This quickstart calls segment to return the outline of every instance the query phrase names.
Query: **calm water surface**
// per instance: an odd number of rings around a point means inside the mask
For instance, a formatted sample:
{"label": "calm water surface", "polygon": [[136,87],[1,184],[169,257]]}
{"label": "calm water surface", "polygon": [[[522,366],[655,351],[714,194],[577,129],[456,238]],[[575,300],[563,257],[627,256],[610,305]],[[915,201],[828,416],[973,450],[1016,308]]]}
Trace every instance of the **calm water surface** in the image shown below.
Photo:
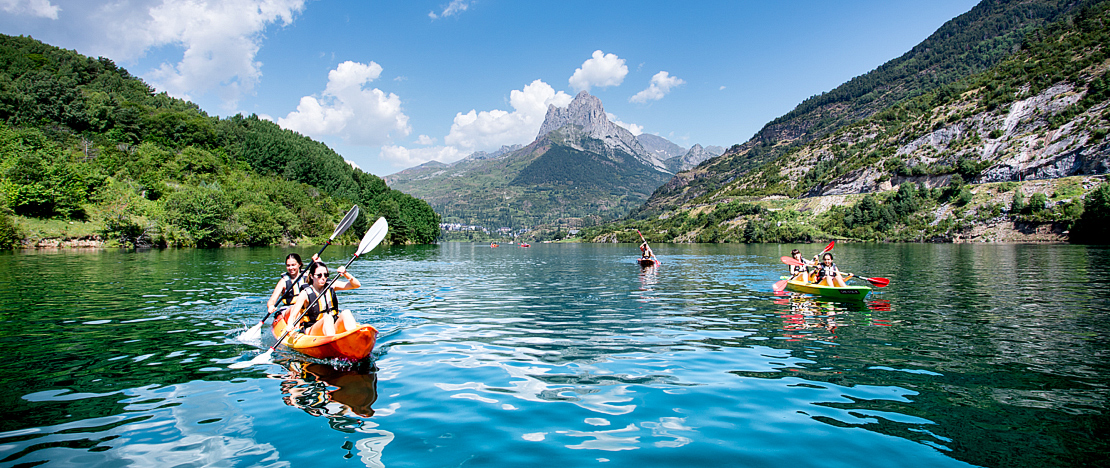
{"label": "calm water surface", "polygon": [[[540,466],[819,466],[1072,466],[1105,464],[1110,428],[1110,249],[1073,246],[836,245],[837,263],[846,271],[893,280],[864,304],[840,304],[772,293],[771,286],[787,269],[777,259],[797,246],[812,255],[823,245],[657,245],[662,266],[642,271],[635,263],[635,245],[535,245],[529,249],[453,243],[430,247],[380,248],[351,265],[364,288],[339,293],[344,306],[382,331],[373,359],[355,366],[314,362],[280,349],[273,364],[232,371],[227,365],[252,358],[274,342],[267,332],[261,343],[241,343],[236,337],[260,319],[287,252],[309,255],[316,249],[257,249],[118,251],[0,253],[0,466]],[[323,256],[335,266],[350,258],[352,247],[331,247]]]}

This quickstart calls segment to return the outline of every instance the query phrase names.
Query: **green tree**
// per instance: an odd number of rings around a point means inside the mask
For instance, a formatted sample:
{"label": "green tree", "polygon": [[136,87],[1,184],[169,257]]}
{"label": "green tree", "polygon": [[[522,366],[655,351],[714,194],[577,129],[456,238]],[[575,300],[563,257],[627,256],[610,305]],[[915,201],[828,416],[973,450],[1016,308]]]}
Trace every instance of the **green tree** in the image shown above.
{"label": "green tree", "polygon": [[1044,211],[1048,202],[1047,197],[1044,193],[1038,193],[1034,193],[1030,198],[1029,205],[1030,212],[1035,214]]}
{"label": "green tree", "polygon": [[1015,191],[1015,192],[1011,202],[1010,209],[1010,213],[1015,215],[1023,212],[1026,206],[1025,200],[1022,191],[1019,189]]}
{"label": "green tree", "polygon": [[1110,243],[1110,183],[1104,183],[1086,195],[1084,202],[1084,210],[1070,232],[1070,237],[1073,242],[1093,244],[1105,244]]}
{"label": "green tree", "polygon": [[235,216],[242,229],[237,242],[251,246],[261,246],[273,244],[281,238],[281,227],[271,213],[274,210],[255,204],[247,204],[236,209]]}
{"label": "green tree", "polygon": [[180,239],[170,239],[174,244],[182,246],[217,247],[225,240],[225,226],[229,225],[233,211],[233,206],[224,192],[217,187],[208,186],[186,187],[169,195],[165,203],[165,220],[169,225],[182,229],[187,236]]}

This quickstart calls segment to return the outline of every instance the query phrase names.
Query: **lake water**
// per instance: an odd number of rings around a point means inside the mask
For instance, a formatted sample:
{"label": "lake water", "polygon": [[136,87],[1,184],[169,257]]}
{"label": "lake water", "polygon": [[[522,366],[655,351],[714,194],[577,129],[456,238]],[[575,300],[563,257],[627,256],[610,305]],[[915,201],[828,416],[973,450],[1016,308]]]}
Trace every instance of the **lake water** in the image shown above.
{"label": "lake water", "polygon": [[[841,304],[772,293],[772,285],[787,269],[778,259],[796,246],[811,256],[824,245],[656,245],[662,266],[644,270],[635,263],[636,245],[538,244],[530,248],[451,243],[437,246],[380,248],[350,266],[364,288],[338,293],[343,306],[382,331],[372,361],[355,367],[313,362],[280,347],[273,363],[235,371],[227,365],[252,359],[274,342],[267,330],[261,343],[244,344],[235,338],[258,321],[288,252],[311,255],[316,248],[119,251],[48,251],[0,254],[0,377],[0,466],[525,466],[757,466],[761,467],[968,466],[1024,467],[1106,465],[1110,425],[1110,249],[1078,246],[986,245],[836,245],[841,270],[892,280],[861,304]],[[332,246],[323,255],[334,266],[348,261],[354,248]]]}

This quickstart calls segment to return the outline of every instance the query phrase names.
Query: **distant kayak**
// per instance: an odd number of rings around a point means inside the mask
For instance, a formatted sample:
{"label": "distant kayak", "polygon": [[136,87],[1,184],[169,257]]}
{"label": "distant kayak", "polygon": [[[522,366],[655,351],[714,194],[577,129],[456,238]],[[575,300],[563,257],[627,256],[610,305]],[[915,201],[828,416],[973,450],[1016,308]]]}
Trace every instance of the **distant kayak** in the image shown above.
{"label": "distant kayak", "polygon": [[[378,332],[372,325],[362,325],[355,329],[326,336],[291,333],[286,336],[282,344],[294,350],[311,357],[321,359],[341,358],[354,361],[362,360],[369,356],[373,350]],[[276,315],[272,329],[275,338],[279,338],[284,334],[287,324],[287,312]]]}
{"label": "distant kayak", "polygon": [[500,246],[499,245],[495,243],[493,243],[489,246],[492,248],[496,248]]}
{"label": "distant kayak", "polygon": [[855,286],[833,287],[809,283],[798,280],[789,280],[785,289],[797,292],[809,294],[823,298],[848,301],[863,301],[870,292],[871,288],[867,286]]}
{"label": "distant kayak", "polygon": [[518,245],[521,247],[530,247],[530,244],[524,243],[523,242]]}
{"label": "distant kayak", "polygon": [[658,265],[658,261],[654,259],[646,259],[641,258],[639,261],[640,266],[645,267],[649,267]]}

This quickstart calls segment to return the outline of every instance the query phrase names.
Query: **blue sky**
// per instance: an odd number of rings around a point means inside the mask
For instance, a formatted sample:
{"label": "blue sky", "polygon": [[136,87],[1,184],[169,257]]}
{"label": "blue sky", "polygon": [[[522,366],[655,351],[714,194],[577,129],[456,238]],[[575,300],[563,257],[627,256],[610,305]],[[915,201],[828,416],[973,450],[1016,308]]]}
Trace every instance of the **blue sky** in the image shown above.
{"label": "blue sky", "polygon": [[0,0],[0,33],[25,35],[91,56],[106,56],[158,89],[195,102],[212,115],[257,114],[323,142],[366,171],[383,176],[432,159],[450,163],[476,151],[492,151],[504,144],[527,144],[534,140],[548,105],[564,106],[582,89],[600,97],[610,118],[636,133],[657,134],[687,148],[695,143],[727,147],[747,140],[767,122],[791,110],[805,98],[825,92],[908,51],[949,20],[973,8],[972,0],[744,1],[673,2],[452,0],[434,1],[210,0]]}

